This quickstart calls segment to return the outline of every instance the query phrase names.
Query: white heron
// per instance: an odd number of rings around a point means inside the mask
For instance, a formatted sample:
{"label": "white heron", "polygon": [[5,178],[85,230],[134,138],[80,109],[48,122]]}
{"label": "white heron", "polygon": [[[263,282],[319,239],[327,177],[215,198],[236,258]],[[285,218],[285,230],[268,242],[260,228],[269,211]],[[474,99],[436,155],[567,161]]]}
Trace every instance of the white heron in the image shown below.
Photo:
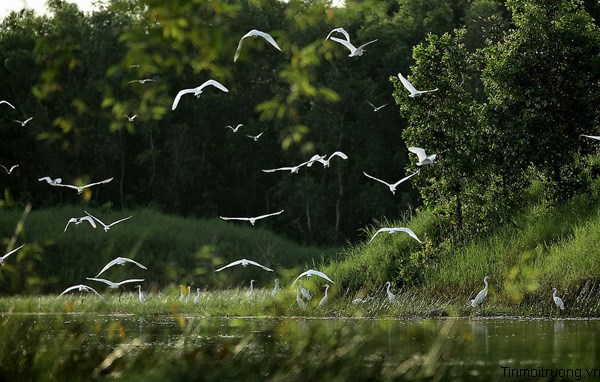
{"label": "white heron", "polygon": [[312,295],[310,292],[310,291],[303,287],[302,282],[299,282],[299,289],[301,294],[305,299],[310,300],[311,300],[313,296]]}
{"label": "white heron", "polygon": [[298,173],[299,169],[303,166],[306,165],[307,167],[311,167],[308,165],[312,165],[315,161],[323,160],[325,156],[314,155],[311,159],[310,159],[298,165],[290,167],[283,167],[272,169],[263,169],[262,172],[269,173],[275,172],[278,171],[290,171],[290,173]]}
{"label": "white heron", "polygon": [[20,123],[23,128],[27,123],[33,119],[33,117],[29,117],[29,118],[23,121],[18,120],[14,120],[14,122]]}
{"label": "white heron", "polygon": [[302,273],[295,279],[294,284],[299,279],[302,277],[307,277],[315,275],[325,279],[333,284],[335,283],[327,276],[327,275],[322,272],[310,269]]}
{"label": "white heron", "polygon": [[313,163],[318,162],[322,164],[324,168],[328,168],[330,165],[330,160],[335,157],[339,157],[344,160],[348,159],[348,156],[344,153],[340,151],[335,151],[334,153],[330,155],[328,159],[324,159],[325,156],[315,155],[310,159],[310,163],[307,164],[307,167],[311,167]]}
{"label": "white heron", "polygon": [[395,294],[391,292],[391,282],[387,281],[385,285],[386,285],[386,291],[389,302],[391,303],[395,302],[396,296]]}
{"label": "white heron", "polygon": [[71,185],[59,183],[57,186],[71,188],[76,190],[78,194],[81,194],[85,188],[88,188],[94,186],[111,182],[114,178],[110,178],[97,182],[88,184],[81,186]]}
{"label": "white heron", "polygon": [[245,34],[240,40],[234,56],[234,62],[236,62],[239,57],[241,49],[244,39],[251,37],[260,37],[264,39],[268,42],[274,47],[280,51],[281,49],[273,38],[267,33],[254,29]]}
{"label": "white heron", "polygon": [[483,301],[487,295],[488,291],[488,286],[489,286],[488,282],[489,276],[485,276],[484,279],[484,283],[485,287],[478,293],[474,299],[470,301],[470,303],[472,307],[476,307],[483,302]]}
{"label": "white heron", "polygon": [[275,279],[275,285],[272,291],[271,292],[271,296],[274,297],[278,294],[280,288],[280,284],[279,279]]}
{"label": "white heron", "polygon": [[156,80],[149,78],[145,78],[147,79],[140,79],[129,81],[127,82],[130,83],[138,83],[143,84],[151,82],[155,82]]}
{"label": "white heron", "polygon": [[26,245],[24,244],[17,248],[7,253],[3,256],[0,257],[0,265],[4,266],[4,261],[11,255],[19,250]]}
{"label": "white heron", "polygon": [[5,100],[0,100],[0,105],[2,104],[6,104],[12,108],[15,109],[15,107],[9,102]]}
{"label": "white heron", "polygon": [[262,135],[263,135],[264,131],[255,136],[251,135],[244,135],[247,137],[253,139],[256,143],[259,140]]}
{"label": "white heron", "polygon": [[90,214],[86,211],[84,209],[84,212],[95,220],[102,225],[105,232],[109,232],[108,231],[112,226],[132,218],[132,215],[113,222],[112,223],[107,225],[97,218]]}
{"label": "white heron", "polygon": [[421,241],[411,229],[403,227],[393,227],[391,228],[382,228],[380,229],[376,232],[368,243],[368,244],[372,242],[373,240],[379,233],[384,232],[388,232],[389,234],[393,234],[397,232],[404,232],[408,233],[411,237],[417,241],[422,244],[422,242]]}
{"label": "white heron", "polygon": [[62,179],[60,178],[53,179],[47,176],[45,177],[39,178],[38,181],[46,181],[49,185],[54,186],[58,186],[62,183]]}
{"label": "white heron", "polygon": [[89,293],[90,291],[94,293],[104,301],[106,300],[96,291],[96,290],[91,287],[82,284],[78,284],[67,288],[59,295],[59,297],[69,292],[74,290],[78,290],[80,292],[84,292]]}
{"label": "white heron", "polygon": [[196,288],[197,293],[195,297],[194,298],[194,305],[197,305],[199,303],[201,296],[200,292],[200,288]]}
{"label": "white heron", "polygon": [[128,119],[129,122],[133,122],[137,116],[137,114],[136,114],[132,116],[126,115],[127,114],[123,115]]}
{"label": "white heron", "polygon": [[230,129],[235,133],[239,130],[239,128],[243,127],[245,125],[243,124],[238,124],[235,128],[229,125],[225,126],[225,128],[229,128]]}
{"label": "white heron", "polygon": [[138,288],[138,296],[140,303],[144,304],[146,302],[146,298],[144,293],[141,288],[141,285],[137,285],[136,288]]}
{"label": "white heron", "polygon": [[250,283],[250,289],[247,293],[246,297],[250,300],[252,299],[254,295],[254,291],[253,286],[254,282],[256,282],[257,281],[253,279]]}
{"label": "white heron", "polygon": [[16,168],[20,166],[17,164],[15,165],[13,165],[9,168],[5,167],[4,165],[0,165],[0,167],[1,167],[5,170],[8,175],[12,174],[12,171]]}
{"label": "white heron", "polygon": [[409,97],[413,98],[421,96],[423,94],[437,91],[438,89],[439,88],[428,90],[418,90],[404,77],[403,77],[401,73],[397,73],[400,80],[406,89],[410,92]]}
{"label": "white heron", "polygon": [[213,86],[224,92],[230,92],[227,88],[216,80],[210,79],[197,87],[188,89],[184,89],[178,92],[176,96],[172,105],[172,110],[175,110],[180,100],[181,96],[192,92],[194,96],[199,97],[202,93],[203,89],[208,86]]}
{"label": "white heron", "polygon": [[97,277],[113,266],[116,265],[123,265],[126,263],[132,263],[145,270],[148,268],[138,262],[129,258],[123,257],[117,257],[105,265],[102,269],[96,276]]}
{"label": "white heron", "polygon": [[188,286],[187,289],[187,293],[185,297],[185,303],[188,303],[191,295],[191,286]]}
{"label": "white heron", "polygon": [[241,259],[233,262],[218,269],[214,271],[217,272],[227,268],[238,265],[243,265],[241,266],[246,267],[249,265],[253,265],[261,268],[267,271],[268,271],[272,272],[273,270],[254,261],[245,259]]}
{"label": "white heron", "polygon": [[434,161],[436,158],[437,154],[427,155],[424,149],[417,147],[408,147],[408,150],[413,153],[417,155],[419,161],[415,164],[418,166],[431,165]]}
{"label": "white heron", "polygon": [[330,286],[329,284],[325,284],[323,285],[326,289],[325,288],[325,293],[321,300],[320,299],[319,306],[321,306],[326,305],[328,302],[328,290]]}
{"label": "white heron", "polygon": [[419,171],[416,171],[416,172],[401,179],[395,183],[391,184],[384,181],[375,177],[370,175],[363,171],[363,174],[367,177],[375,180],[388,186],[391,192],[395,195],[396,188],[402,183],[407,180],[419,173]]}
{"label": "white heron", "polygon": [[185,287],[184,285],[180,285],[180,293],[179,302],[183,303],[185,299],[185,295],[184,293]]}
{"label": "white heron", "polygon": [[306,304],[302,298],[300,294],[300,288],[297,288],[296,293],[296,299],[297,303],[300,308],[305,308]]}
{"label": "white heron", "polygon": [[557,293],[557,288],[553,288],[553,298],[554,302],[556,305],[560,310],[564,310],[565,308],[564,303],[562,299],[556,295]]}
{"label": "white heron", "polygon": [[579,136],[592,139],[596,140],[600,140],[600,136],[597,136],[589,135],[582,134]]}
{"label": "white heron", "polygon": [[376,106],[372,104],[372,103],[367,100],[365,101],[373,108],[374,112],[376,112],[384,107],[388,105],[389,104],[384,104],[380,106]]}
{"label": "white heron", "polygon": [[[357,49],[350,41],[350,37],[348,33],[342,28],[336,28],[330,32],[326,39],[330,39],[331,40],[339,43],[343,45],[350,50],[349,57],[355,57],[360,56],[366,51],[365,46],[377,41],[377,39],[373,40],[361,45]],[[345,39],[335,38],[337,37],[331,37],[332,32],[338,32],[344,35]]]}
{"label": "white heron", "polygon": [[96,229],[96,225],[94,219],[89,216],[83,216],[85,217],[75,218],[70,218],[67,223],[65,227],[63,232],[66,232],[67,228],[68,228],[69,224],[74,223],[74,225],[78,225],[85,221],[89,222],[92,227]]}
{"label": "white heron", "polygon": [[243,217],[226,217],[221,216],[219,217],[223,220],[233,220],[248,221],[253,225],[255,225],[256,221],[262,219],[269,217],[278,215],[284,212],[284,210],[281,210],[281,211],[273,213],[258,216],[254,217],[247,217],[249,218]]}
{"label": "white heron", "polygon": [[111,289],[117,289],[122,285],[126,284],[127,283],[138,282],[142,282],[145,280],[143,279],[129,279],[119,282],[112,282],[112,281],[101,278],[89,278],[88,276],[87,280],[95,281],[104,283],[108,285]]}

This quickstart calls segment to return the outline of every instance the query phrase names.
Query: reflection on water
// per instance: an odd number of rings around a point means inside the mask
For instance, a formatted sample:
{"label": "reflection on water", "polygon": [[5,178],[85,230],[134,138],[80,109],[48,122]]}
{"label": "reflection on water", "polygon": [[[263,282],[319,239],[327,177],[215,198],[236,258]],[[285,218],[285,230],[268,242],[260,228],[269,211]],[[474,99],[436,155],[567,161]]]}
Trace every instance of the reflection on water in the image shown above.
{"label": "reflection on water", "polygon": [[[561,320],[488,319],[406,320],[275,318],[210,318],[179,316],[24,315],[4,317],[0,332],[0,381],[7,375],[46,379],[49,374],[59,381],[62,371],[70,376],[69,380],[85,380],[90,376],[152,375],[154,380],[193,377],[202,370],[202,379],[259,378],[270,376],[276,380],[309,380],[328,371],[342,380],[372,378],[385,380],[408,379],[458,379],[503,380],[507,377],[520,378],[519,372],[537,373],[547,369],[579,369],[582,374],[598,369],[600,320]],[[31,370],[14,358],[17,353],[37,367]],[[175,375],[171,372],[173,365],[183,363]],[[73,379],[72,367],[80,376]]]}

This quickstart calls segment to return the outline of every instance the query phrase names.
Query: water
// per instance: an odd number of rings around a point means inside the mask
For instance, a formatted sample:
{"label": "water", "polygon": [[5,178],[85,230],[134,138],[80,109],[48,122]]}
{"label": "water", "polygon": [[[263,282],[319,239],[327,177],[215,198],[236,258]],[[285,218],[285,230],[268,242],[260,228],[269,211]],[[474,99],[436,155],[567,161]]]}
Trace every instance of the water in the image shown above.
{"label": "water", "polygon": [[[184,316],[152,316],[62,315],[29,315],[5,317],[0,334],[0,381],[3,374],[19,375],[21,380],[45,379],[50,380],[83,380],[122,377],[126,380],[149,377],[153,380],[362,380],[367,379],[390,380],[600,380],[600,320],[543,320],[496,318],[489,319],[403,320],[384,319],[236,318],[207,318]],[[27,361],[20,363],[15,354]]]}

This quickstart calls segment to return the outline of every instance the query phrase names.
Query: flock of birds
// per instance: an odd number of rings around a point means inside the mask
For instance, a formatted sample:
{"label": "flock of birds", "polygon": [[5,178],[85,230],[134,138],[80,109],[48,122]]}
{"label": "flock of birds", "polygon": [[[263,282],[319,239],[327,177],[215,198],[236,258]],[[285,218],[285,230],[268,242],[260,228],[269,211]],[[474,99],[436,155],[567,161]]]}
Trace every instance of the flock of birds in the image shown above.
{"label": "flock of birds", "polygon": [[[145,279],[135,278],[115,282],[98,277],[114,265],[134,264],[147,271],[145,266],[129,258],[118,257],[111,261],[94,277],[88,277],[87,280],[104,283],[111,289],[117,289],[124,284],[141,283]],[[298,172],[303,167],[310,167],[317,162],[327,169],[335,156],[345,160],[349,157],[339,150],[330,155],[315,155],[308,160],[297,165],[261,170],[266,173],[281,171],[288,171],[293,174]],[[339,43],[349,50],[349,57],[362,56],[366,51],[365,47],[377,41],[373,40],[356,47],[350,41],[350,35],[342,28],[334,28],[325,39]],[[183,95],[192,94],[199,98],[206,87],[210,86],[226,93],[230,90],[213,78],[194,88],[182,89],[176,94],[171,109],[175,111]],[[84,222],[89,223],[94,230],[99,223],[106,233],[113,226],[132,218],[132,215],[107,224],[85,211],[86,216],[69,219],[63,232],[67,230],[70,224],[78,225]],[[263,39],[276,49],[282,51],[274,38],[267,33],[254,29],[243,36],[240,40],[234,56],[234,63],[238,59],[245,39],[251,37]],[[63,184],[61,178],[53,178],[46,176],[37,180],[47,182],[50,186],[72,188],[80,194],[87,188],[112,182],[112,178],[80,186],[67,184]],[[427,155],[425,149],[418,147],[408,147],[409,151],[417,156],[416,165],[420,167],[434,164],[436,154]],[[421,244],[423,243],[411,229],[404,227],[385,227],[380,229],[373,235],[368,244],[372,242],[379,233],[393,234],[399,232],[404,232]],[[439,89],[419,90],[398,72],[399,79],[411,98],[438,91]],[[393,194],[402,183],[419,173],[419,170],[393,183],[390,183],[363,172],[366,177],[386,185]],[[284,210],[252,217],[219,217],[224,220],[249,221],[253,226],[259,220],[282,214]],[[241,259],[219,268],[216,272],[239,265],[245,266],[252,265],[269,272],[274,270],[251,260]],[[306,300],[312,299],[312,294],[299,283],[296,292],[297,304],[301,307],[306,307]],[[479,306],[487,296],[489,275],[484,277],[485,286],[469,304],[473,307]],[[300,274],[294,281],[292,286],[303,277],[317,276],[333,284],[333,280],[320,271],[310,269]],[[85,292],[92,292],[104,300],[102,296],[93,288],[83,284],[78,284],[65,289],[60,296],[72,291]],[[392,303],[397,299],[391,289],[391,281],[385,283],[387,298]],[[7,258],[25,246],[24,244],[0,257],[0,264],[3,265]],[[191,287],[187,287],[187,293],[182,292],[185,288],[181,285],[180,301],[188,301],[190,297]],[[553,287],[553,298],[556,305],[562,310],[564,306],[562,299],[556,295],[557,290]],[[325,292],[318,306],[327,305],[329,284],[324,284]],[[146,302],[146,297],[140,284],[136,286],[141,304]],[[19,165],[15,164],[10,166],[0,165],[9,176]],[[251,280],[247,298],[252,299],[254,295],[254,284],[257,280]],[[278,293],[281,286],[277,278],[271,294],[274,298]],[[148,78],[129,81],[129,83],[152,83],[155,79]],[[353,299],[352,304],[362,304],[372,297]],[[245,125],[239,123],[236,127],[224,126],[236,133]],[[13,120],[23,127],[34,118],[30,117],[22,121]],[[367,101],[375,112],[388,105],[376,106]],[[257,142],[265,131],[255,136],[245,135]],[[200,299],[200,288],[197,288],[194,303],[198,303]],[[0,100],[0,106],[4,104],[15,109],[11,103],[5,100]],[[582,136],[600,141],[600,136],[582,135]],[[131,123],[137,116],[124,115]],[[341,37],[333,36],[334,32]]]}

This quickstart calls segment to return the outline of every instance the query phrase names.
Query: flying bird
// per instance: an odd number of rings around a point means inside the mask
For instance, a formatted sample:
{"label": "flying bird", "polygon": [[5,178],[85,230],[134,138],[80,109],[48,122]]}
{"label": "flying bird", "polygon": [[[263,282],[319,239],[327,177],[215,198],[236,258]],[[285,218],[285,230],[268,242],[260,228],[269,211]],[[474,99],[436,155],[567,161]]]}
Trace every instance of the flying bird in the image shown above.
{"label": "flying bird", "polygon": [[253,225],[255,224],[257,220],[272,216],[278,215],[284,212],[284,210],[281,210],[281,211],[269,214],[259,216],[255,217],[251,217],[247,218],[243,217],[226,217],[220,216],[221,219],[226,220],[235,220],[248,221]]}
{"label": "flying bird", "polygon": [[41,177],[43,178],[39,178],[38,181],[45,181],[52,186],[60,186],[62,181],[62,179],[60,178],[53,179],[49,177]]}
{"label": "flying bird", "polygon": [[214,271],[218,272],[226,268],[231,267],[237,265],[241,265],[245,267],[249,265],[253,265],[264,269],[264,270],[272,272],[273,270],[254,261],[245,259],[241,259],[233,262]]}
{"label": "flying bird", "polygon": [[596,140],[600,140],[600,136],[596,136],[588,135],[581,134],[580,136]]}
{"label": "flying bird", "polygon": [[372,103],[367,100],[366,102],[373,108],[374,112],[376,112],[386,106],[388,105],[386,104],[384,104],[380,106],[375,107]]}
{"label": "flying bird", "polygon": [[60,183],[56,184],[57,186],[66,187],[74,189],[79,193],[77,194],[81,194],[85,188],[88,188],[96,185],[105,184],[110,182],[114,179],[113,178],[109,178],[101,181],[81,186],[79,186],[64,184]]}
{"label": "flying bird", "polygon": [[103,300],[105,301],[103,297],[94,289],[88,286],[82,284],[78,284],[70,287],[64,290],[59,296],[59,297],[73,290],[77,290],[80,292],[85,292],[89,293],[90,291],[94,293]]}
{"label": "flying bird", "polygon": [[88,276],[87,280],[102,282],[106,284],[112,289],[116,289],[120,287],[122,285],[127,283],[138,282],[142,282],[145,280],[143,279],[129,279],[119,282],[116,283],[102,278],[89,278]]}
{"label": "flying bird", "polygon": [[333,284],[335,283],[327,276],[327,275],[322,272],[310,269],[302,273],[295,279],[294,284],[299,279],[304,276],[306,277],[314,275],[325,279]]}
{"label": "flying bird", "polygon": [[389,234],[393,234],[397,232],[404,232],[408,233],[411,237],[417,241],[422,244],[422,243],[416,235],[411,229],[407,228],[400,227],[398,228],[382,228],[380,229],[376,232],[368,243],[368,244],[372,242],[373,240],[379,233],[384,232],[388,232]]}
{"label": "flying bird", "polygon": [[225,128],[229,128],[230,129],[235,133],[243,126],[245,125],[242,124],[238,124],[235,128],[229,125],[225,126]]}
{"label": "flying bird", "polygon": [[107,232],[110,228],[112,226],[119,223],[129,219],[133,216],[132,215],[128,217],[118,220],[108,225],[107,225],[97,218],[90,214],[86,211],[84,209],[84,212],[95,220],[102,225],[105,232]]}
{"label": "flying bird", "polygon": [[10,169],[4,166],[5,165],[0,165],[0,167],[1,167],[5,170],[8,175],[10,175],[15,168],[19,167],[19,165],[17,164],[12,166],[11,165]]}
{"label": "flying bird", "polygon": [[314,155],[311,159],[296,166],[290,167],[283,167],[272,169],[266,169],[260,170],[263,172],[270,173],[278,171],[290,171],[290,173],[298,173],[299,169],[306,164],[308,168],[310,164],[311,166],[313,162],[323,160],[324,156]]}
{"label": "flying bird", "polygon": [[7,253],[3,256],[0,257],[0,265],[4,266],[4,262],[8,257],[9,256],[14,253],[21,249],[21,248],[26,245],[24,244],[19,247]]}
{"label": "flying bird", "polygon": [[124,115],[128,120],[129,122],[133,122],[134,120],[137,116],[137,114],[136,114],[132,116]]}
{"label": "flying bird", "polygon": [[418,90],[405,78],[400,74],[402,73],[398,73],[398,76],[400,80],[406,89],[410,91],[409,97],[414,98],[426,93],[438,91],[438,88],[430,90]]}
{"label": "flying bird", "polygon": [[132,263],[145,270],[147,270],[147,268],[143,265],[129,258],[123,257],[117,257],[104,266],[103,269],[94,277],[97,277],[110,268],[115,265],[123,265],[126,263]]}
{"label": "flying bird", "polygon": [[268,34],[264,32],[254,29],[253,29],[243,36],[240,40],[234,56],[234,62],[236,62],[240,54],[241,49],[244,39],[250,37],[261,37],[271,44],[274,47],[280,51],[281,51],[281,49],[272,37]]}
{"label": "flying bird", "polygon": [[373,179],[384,184],[388,186],[391,192],[395,195],[395,192],[398,185],[409,179],[413,176],[419,173],[419,170],[414,173],[405,177],[393,184],[388,183],[380,179],[374,177],[370,175],[363,171],[363,174],[369,178]]}
{"label": "flying bird", "polygon": [[484,281],[485,287],[478,293],[474,299],[470,301],[471,307],[475,307],[482,303],[483,301],[487,295],[488,291],[488,282],[489,276],[484,276]]}
{"label": "flying bird", "polygon": [[259,134],[255,136],[249,135],[245,135],[245,136],[254,140],[255,142],[258,141],[259,138],[263,135],[264,131]]}
{"label": "flying bird", "polygon": [[215,87],[224,92],[230,92],[227,88],[216,80],[210,79],[199,86],[195,88],[185,89],[179,91],[175,98],[172,106],[172,110],[175,110],[177,106],[182,95],[186,94],[191,93],[198,98],[199,98],[202,93],[202,91],[205,87],[210,85]]}
{"label": "flying bird", "polygon": [[14,120],[14,122],[16,122],[20,124],[22,125],[20,126],[25,126],[27,123],[33,119],[33,117],[29,117],[29,118],[23,121],[18,120]]}
{"label": "flying bird", "polygon": [[349,159],[347,155],[340,151],[337,151],[332,154],[331,154],[327,160],[324,159],[325,156],[315,155],[312,157],[307,165],[307,167],[311,167],[314,162],[318,162],[322,164],[325,168],[328,168],[330,164],[330,160],[335,157],[337,156],[343,159],[344,160]]}
{"label": "flying bird", "polygon": [[15,107],[9,102],[5,100],[0,100],[0,105],[2,104],[6,104],[12,108],[15,109]]}
{"label": "flying bird", "polygon": [[[367,50],[363,48],[372,43],[377,41],[377,39],[368,42],[358,47],[358,48],[353,45],[350,41],[350,39],[347,33],[343,33],[345,34],[346,39],[342,39],[334,37],[330,37],[328,36],[331,40],[339,43],[343,45],[350,50],[350,52],[349,57],[353,57],[362,56],[362,54]],[[338,31],[342,33],[344,32],[342,32],[338,30]]]}
{"label": "flying bird", "polygon": [[89,216],[85,216],[83,217],[77,218],[73,218],[69,219],[65,227],[63,232],[67,232],[66,231],[70,223],[75,223],[73,224],[78,225],[80,224],[84,221],[88,221],[93,228],[97,228],[95,222],[93,218]]}
{"label": "flying bird", "polygon": [[556,295],[557,293],[557,288],[553,288],[553,299],[556,305],[559,309],[564,310],[565,308],[564,303],[562,299]]}
{"label": "flying bird", "polygon": [[434,161],[436,158],[437,154],[433,154],[428,156],[427,155],[424,149],[417,147],[409,147],[408,150],[413,153],[417,155],[419,161],[415,164],[418,166],[431,165]]}
{"label": "flying bird", "polygon": [[338,28],[334,28],[327,36],[325,40],[329,39],[332,34],[333,33],[335,32],[343,34],[346,39],[346,40],[350,40],[349,34],[348,33],[344,28],[340,27]]}
{"label": "flying bird", "polygon": [[127,83],[137,83],[144,84],[148,82],[155,82],[156,80],[149,78],[145,78],[147,79],[139,79],[130,81]]}

